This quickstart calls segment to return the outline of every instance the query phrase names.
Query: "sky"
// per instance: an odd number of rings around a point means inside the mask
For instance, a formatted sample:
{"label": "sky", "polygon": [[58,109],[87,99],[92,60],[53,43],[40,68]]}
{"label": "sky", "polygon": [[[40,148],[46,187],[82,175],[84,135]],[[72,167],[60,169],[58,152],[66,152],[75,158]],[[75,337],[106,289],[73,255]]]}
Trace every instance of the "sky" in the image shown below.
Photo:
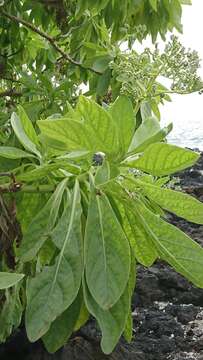
{"label": "sky", "polygon": [[[182,145],[198,147],[203,150],[203,95],[196,94],[184,95],[174,95],[171,103],[167,103],[161,110],[163,124],[173,121],[174,127],[172,134],[170,135],[171,139],[175,138]],[[178,36],[184,46],[197,50],[201,59],[203,60],[203,42],[202,38],[203,32],[203,0],[192,0],[192,6],[183,6],[183,15],[182,19],[183,29],[183,34]],[[203,62],[202,60],[201,68],[199,72],[200,75],[203,79]]]}

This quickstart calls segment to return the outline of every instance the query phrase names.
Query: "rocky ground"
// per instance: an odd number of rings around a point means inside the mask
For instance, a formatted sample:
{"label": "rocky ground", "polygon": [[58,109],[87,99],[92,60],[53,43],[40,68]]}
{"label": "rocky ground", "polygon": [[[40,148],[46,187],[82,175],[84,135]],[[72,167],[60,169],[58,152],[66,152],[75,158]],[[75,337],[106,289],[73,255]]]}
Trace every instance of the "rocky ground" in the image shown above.
{"label": "rocky ground", "polygon": [[[203,360],[203,289],[198,289],[192,286],[190,283],[164,263],[159,262],[150,268],[146,269],[140,266],[138,270],[138,276],[136,290],[133,299],[134,338],[133,342],[129,345],[122,339],[114,352],[110,355],[106,356],[101,353],[99,344],[100,340],[100,334],[93,321],[89,322],[78,335],[70,340],[67,346],[62,349],[54,355],[47,354],[40,341],[31,345],[27,340],[24,332],[20,331],[10,339],[8,343],[0,346],[0,360],[18,359],[23,360],[108,360]],[[196,166],[176,175],[179,177],[181,186],[186,192],[190,193],[203,201],[203,153],[200,160]],[[203,226],[192,224],[185,221],[174,216],[170,216],[170,221],[179,227],[203,246]]]}

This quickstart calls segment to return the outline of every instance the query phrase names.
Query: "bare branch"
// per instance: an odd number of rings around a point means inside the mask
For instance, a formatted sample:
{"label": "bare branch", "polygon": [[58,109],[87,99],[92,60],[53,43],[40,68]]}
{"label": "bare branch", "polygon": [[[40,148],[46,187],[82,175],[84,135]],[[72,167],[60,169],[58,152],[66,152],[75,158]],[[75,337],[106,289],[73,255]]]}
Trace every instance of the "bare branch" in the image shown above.
{"label": "bare branch", "polygon": [[61,54],[61,56],[72,64],[77,66],[83,69],[91,71],[99,75],[103,74],[102,73],[90,67],[87,67],[83,66],[83,64],[71,58],[70,55],[69,55],[60,48],[53,37],[52,37],[46,33],[38,29],[37,27],[23,19],[20,18],[5,12],[6,11],[1,10],[0,13],[12,21],[16,22],[23,25],[39,35],[43,38],[47,40],[57,52]]}

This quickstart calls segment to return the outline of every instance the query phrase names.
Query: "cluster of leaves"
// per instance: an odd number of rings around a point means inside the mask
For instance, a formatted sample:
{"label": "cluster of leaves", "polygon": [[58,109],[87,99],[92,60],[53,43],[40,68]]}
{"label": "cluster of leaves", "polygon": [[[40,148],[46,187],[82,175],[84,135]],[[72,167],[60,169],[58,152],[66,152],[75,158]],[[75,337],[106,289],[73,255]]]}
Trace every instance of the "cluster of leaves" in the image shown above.
{"label": "cluster of leaves", "polygon": [[[203,204],[191,196],[166,188],[171,174],[190,166],[198,159],[199,155],[195,152],[170,145],[163,141],[170,127],[161,130],[159,122],[156,118],[145,116],[140,127],[136,122],[136,115],[131,102],[127,96],[122,95],[106,109],[86,97],[80,97],[75,109],[70,106],[68,112],[63,116],[53,119],[39,120],[37,124],[40,130],[38,135],[23,108],[19,107],[18,114],[13,114],[11,120],[12,129],[18,141],[18,147],[0,146],[0,157],[12,161],[12,182],[9,173],[0,178],[0,188],[2,202],[6,200],[3,194],[10,192],[11,196],[15,196],[17,217],[21,224],[23,236],[17,244],[15,237],[11,246],[15,260],[14,273],[8,267],[7,253],[1,254],[0,289],[7,288],[0,319],[0,323],[4,321],[4,326],[0,336],[2,342],[20,322],[23,311],[25,311],[25,323],[28,337],[32,343],[41,337],[49,353],[54,352],[66,343],[71,334],[79,329],[88,319],[90,314],[95,317],[101,329],[102,335],[101,346],[104,353],[108,354],[112,352],[122,333],[129,342],[132,337],[131,299],[135,284],[137,262],[150,267],[159,257],[167,262],[198,287],[203,287],[202,267],[203,263],[203,249],[183,232],[167,222],[167,211],[172,212],[192,222],[203,225]],[[9,314],[9,321],[5,322],[5,314]]]}
{"label": "cluster of leaves", "polygon": [[[111,71],[108,66],[110,62],[114,60],[120,52],[119,46],[121,42],[128,41],[131,48],[136,39],[140,41],[150,33],[154,42],[159,33],[164,38],[167,31],[175,28],[182,31],[181,20],[181,4],[190,4],[190,1],[174,0],[128,0],[124,1],[116,0],[36,0],[16,0],[14,1],[1,1],[0,6],[1,13],[0,22],[0,42],[1,46],[0,59],[0,105],[2,109],[0,113],[0,126],[5,124],[9,119],[11,113],[19,103],[25,108],[34,123],[39,117],[46,117],[55,113],[63,113],[66,108],[66,100],[74,102],[81,84],[88,83],[91,95],[103,97],[108,93],[111,77]],[[113,92],[116,92],[116,86],[113,81]],[[0,133],[0,138],[4,134],[4,127]],[[46,33],[48,37],[43,36],[42,32]],[[57,50],[63,50],[63,54]],[[86,69],[91,67],[92,71]],[[68,53],[68,57],[63,55]]]}

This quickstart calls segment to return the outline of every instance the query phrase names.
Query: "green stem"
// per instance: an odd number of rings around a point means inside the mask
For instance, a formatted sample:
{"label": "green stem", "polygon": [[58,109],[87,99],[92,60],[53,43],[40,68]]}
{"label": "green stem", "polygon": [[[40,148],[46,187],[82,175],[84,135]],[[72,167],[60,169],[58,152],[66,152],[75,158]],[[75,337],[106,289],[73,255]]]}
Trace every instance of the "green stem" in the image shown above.
{"label": "green stem", "polygon": [[29,193],[45,193],[54,192],[55,188],[55,186],[53,185],[37,185],[39,186],[33,185],[29,185],[11,184],[5,184],[0,186],[0,194],[3,193],[14,193],[18,192]]}

